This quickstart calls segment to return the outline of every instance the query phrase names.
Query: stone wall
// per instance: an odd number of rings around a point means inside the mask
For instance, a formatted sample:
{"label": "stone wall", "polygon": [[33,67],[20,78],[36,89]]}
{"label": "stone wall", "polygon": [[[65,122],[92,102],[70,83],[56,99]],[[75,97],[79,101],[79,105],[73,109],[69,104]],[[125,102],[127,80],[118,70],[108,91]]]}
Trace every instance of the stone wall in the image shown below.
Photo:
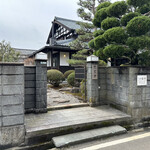
{"label": "stone wall", "polygon": [[9,63],[0,63],[0,149],[2,149],[20,144],[24,141],[25,134],[24,121],[24,66],[23,64]]}
{"label": "stone wall", "polygon": [[35,102],[36,98],[36,67],[34,66],[25,66],[25,109],[26,111],[31,110],[33,110],[35,108],[36,104],[35,105],[36,101]]}
{"label": "stone wall", "polygon": [[[35,112],[37,113],[42,112],[47,112],[47,67],[45,63],[42,62],[44,61],[35,61],[36,65],[37,66],[25,66],[25,111],[26,113]],[[45,60],[44,62],[46,62]]]}
{"label": "stone wall", "polygon": [[[106,68],[104,67],[100,67],[99,70],[99,84],[100,88],[98,94],[99,92],[99,99],[100,103],[109,104],[111,104],[117,108],[131,115],[136,119],[140,119],[146,116],[150,115],[150,68],[148,67],[110,67]],[[137,86],[137,75],[147,75],[148,80],[147,81],[147,85],[145,86]]]}

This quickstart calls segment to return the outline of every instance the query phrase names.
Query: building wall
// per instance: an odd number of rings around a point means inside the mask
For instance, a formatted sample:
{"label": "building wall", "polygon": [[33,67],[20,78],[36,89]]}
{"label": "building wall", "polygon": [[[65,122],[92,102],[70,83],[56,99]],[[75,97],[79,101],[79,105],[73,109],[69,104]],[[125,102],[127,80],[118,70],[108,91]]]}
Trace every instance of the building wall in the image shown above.
{"label": "building wall", "polygon": [[15,63],[4,63],[0,64],[0,149],[5,149],[5,148],[21,144],[24,140],[25,136],[24,117],[24,66],[23,64]]}

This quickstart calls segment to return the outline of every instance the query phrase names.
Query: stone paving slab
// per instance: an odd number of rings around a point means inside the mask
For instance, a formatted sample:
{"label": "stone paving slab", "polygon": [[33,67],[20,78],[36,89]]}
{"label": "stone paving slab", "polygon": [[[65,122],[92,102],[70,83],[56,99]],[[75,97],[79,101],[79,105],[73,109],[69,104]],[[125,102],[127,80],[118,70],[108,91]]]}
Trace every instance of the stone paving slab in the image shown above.
{"label": "stone paving slab", "polygon": [[80,103],[83,102],[79,100],[79,99],[72,95],[64,92],[60,90],[56,90],[52,88],[48,88],[47,91],[47,103],[48,107],[53,106],[60,106],[66,104],[73,104]]}
{"label": "stone paving slab", "polygon": [[106,127],[95,129],[79,132],[65,135],[54,137],[52,139],[53,142],[56,147],[58,148],[71,145],[74,144],[78,144],[82,142],[85,142],[93,140],[102,138],[115,135],[122,134],[127,132],[125,128],[124,128],[120,126],[116,125],[114,126]]}
{"label": "stone paving slab", "polygon": [[115,109],[108,106],[100,106],[98,107],[85,107],[75,108],[60,110],[49,111],[48,113],[40,114],[29,114],[25,115],[25,119],[27,136],[31,137],[37,135],[46,134],[57,131],[57,130],[64,129],[70,127],[80,127],[89,124],[89,125],[93,123],[93,124],[97,122],[102,122],[110,120],[116,120],[114,121],[121,119],[125,120],[130,118],[130,116],[120,111]]}

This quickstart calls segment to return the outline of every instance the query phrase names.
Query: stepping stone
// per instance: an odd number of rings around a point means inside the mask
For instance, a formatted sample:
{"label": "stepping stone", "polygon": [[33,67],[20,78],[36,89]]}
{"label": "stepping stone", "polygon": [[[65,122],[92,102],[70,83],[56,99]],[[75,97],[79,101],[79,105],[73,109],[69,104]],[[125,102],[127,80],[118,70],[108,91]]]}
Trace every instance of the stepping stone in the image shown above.
{"label": "stepping stone", "polygon": [[114,126],[106,127],[95,129],[79,132],[65,135],[61,136],[53,137],[52,140],[55,146],[58,148],[74,144],[79,144],[77,143],[85,142],[101,138],[108,137],[115,135],[122,134],[127,132],[126,129],[118,125],[116,125]]}
{"label": "stepping stone", "polygon": [[69,100],[54,100],[53,102],[62,103],[66,103],[71,101]]}
{"label": "stepping stone", "polygon": [[51,98],[60,98],[60,96],[51,96]]}

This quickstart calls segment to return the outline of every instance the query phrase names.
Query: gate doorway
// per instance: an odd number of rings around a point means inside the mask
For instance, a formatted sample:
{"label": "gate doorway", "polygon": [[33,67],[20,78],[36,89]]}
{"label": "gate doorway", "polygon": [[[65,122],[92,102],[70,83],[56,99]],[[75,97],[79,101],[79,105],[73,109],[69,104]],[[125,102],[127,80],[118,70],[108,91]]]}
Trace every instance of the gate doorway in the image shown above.
{"label": "gate doorway", "polygon": [[67,78],[61,83],[59,87],[54,87],[50,84],[48,82],[47,89],[47,103],[48,107],[61,106],[65,106],[65,105],[69,106],[76,105],[83,103],[86,103],[86,91],[85,89],[86,85],[85,81],[86,81],[85,71],[85,67],[81,66],[79,67],[75,67],[74,74],[75,85],[74,86],[70,86],[68,82],[67,83]]}

